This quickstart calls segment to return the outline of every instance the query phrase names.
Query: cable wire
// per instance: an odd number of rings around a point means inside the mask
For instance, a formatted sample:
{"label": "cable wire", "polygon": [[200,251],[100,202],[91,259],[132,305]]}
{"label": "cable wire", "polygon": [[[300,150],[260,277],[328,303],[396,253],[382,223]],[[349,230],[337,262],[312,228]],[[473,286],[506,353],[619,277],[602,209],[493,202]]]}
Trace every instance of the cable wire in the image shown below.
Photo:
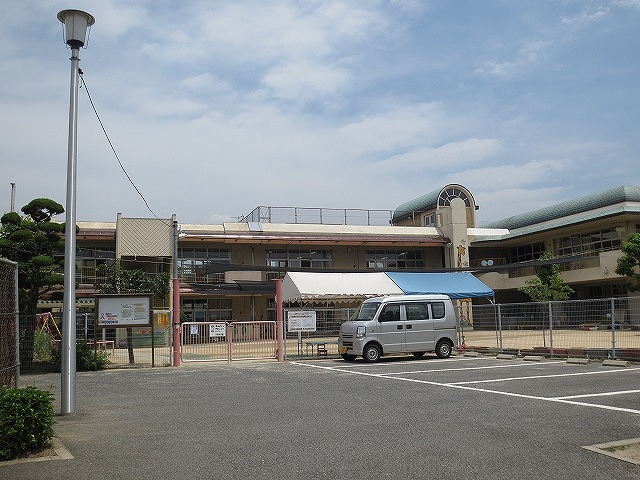
{"label": "cable wire", "polygon": [[78,69],[79,76],[81,80],[81,86],[84,86],[86,92],[90,103],[107,140],[112,150],[117,161],[125,175],[133,187],[142,199],[147,208],[156,219],[163,221],[163,219],[159,218],[152,209],[144,196],[135,184],[123,165],[112,142],[102,121],[91,96],[83,76],[83,70]]}

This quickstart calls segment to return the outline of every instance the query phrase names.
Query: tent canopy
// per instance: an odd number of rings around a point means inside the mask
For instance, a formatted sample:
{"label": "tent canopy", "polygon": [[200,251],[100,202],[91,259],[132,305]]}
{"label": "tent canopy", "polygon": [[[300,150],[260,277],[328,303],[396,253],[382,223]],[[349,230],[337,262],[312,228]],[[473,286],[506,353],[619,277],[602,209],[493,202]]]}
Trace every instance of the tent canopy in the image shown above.
{"label": "tent canopy", "polygon": [[346,300],[387,295],[410,294],[445,294],[454,299],[478,297],[493,297],[493,290],[468,272],[434,273],[391,272],[353,273],[330,273],[290,272],[285,275],[283,282],[283,301],[317,300]]}
{"label": "tent canopy", "polygon": [[494,291],[469,272],[429,273],[393,272],[386,273],[402,290],[406,294],[424,294],[439,293],[448,295],[452,299],[483,297],[494,297]]}

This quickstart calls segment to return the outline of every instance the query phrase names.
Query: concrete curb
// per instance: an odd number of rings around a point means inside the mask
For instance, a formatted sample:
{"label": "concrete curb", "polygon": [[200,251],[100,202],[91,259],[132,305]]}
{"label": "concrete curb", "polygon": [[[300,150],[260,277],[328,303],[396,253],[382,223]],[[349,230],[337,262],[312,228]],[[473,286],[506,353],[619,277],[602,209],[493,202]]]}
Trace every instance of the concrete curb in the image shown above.
{"label": "concrete curb", "polygon": [[496,358],[498,359],[513,360],[515,357],[515,355],[507,354],[498,354]]}
{"label": "concrete curb", "polygon": [[603,367],[604,366],[612,366],[627,367],[631,364],[630,363],[629,361],[607,359],[602,362]]}
{"label": "concrete curb", "polygon": [[463,356],[468,357],[476,357],[480,356],[480,353],[474,351],[464,352]]}
{"label": "concrete curb", "polygon": [[545,357],[539,356],[527,356],[523,357],[524,362],[525,361],[535,361],[540,362]]}
{"label": "concrete curb", "polygon": [[592,361],[588,358],[568,358],[567,361],[568,364],[588,364]]}

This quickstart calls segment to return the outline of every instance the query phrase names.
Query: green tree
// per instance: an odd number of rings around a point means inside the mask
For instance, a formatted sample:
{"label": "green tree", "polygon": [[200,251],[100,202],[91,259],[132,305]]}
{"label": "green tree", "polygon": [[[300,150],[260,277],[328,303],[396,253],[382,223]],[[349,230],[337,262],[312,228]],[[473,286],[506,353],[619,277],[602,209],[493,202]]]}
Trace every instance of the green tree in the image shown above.
{"label": "green tree", "polygon": [[[536,266],[536,276],[526,282],[526,286],[518,289],[528,295],[533,302],[544,302],[556,300],[566,300],[574,291],[571,287],[565,284],[560,275],[560,266],[556,263],[549,263]],[[553,256],[550,253],[546,252],[540,256],[539,261],[552,260]]]}
{"label": "green tree", "polygon": [[638,267],[640,266],[640,233],[631,233],[628,237],[626,241],[622,243],[620,249],[623,254],[617,261],[617,265],[615,271],[618,275],[626,276],[630,280],[627,284],[627,289],[630,291],[636,291],[640,290],[640,275]]}
{"label": "green tree", "polygon": [[21,329],[20,356],[22,366],[32,366],[35,323],[38,301],[41,296],[59,288],[64,282],[63,272],[65,243],[63,238],[64,224],[52,221],[53,217],[65,211],[61,204],[46,198],[36,198],[21,209],[25,216],[21,216],[16,212],[8,212],[1,217],[0,238],[0,255],[18,263],[19,273],[20,313],[28,316],[30,321],[24,322]]}
{"label": "green tree", "polygon": [[[96,270],[97,276],[104,278],[103,282],[95,284],[96,290],[101,293],[106,294],[145,293],[150,293],[157,297],[166,297],[170,291],[170,277],[168,273],[149,274],[139,269],[125,269],[117,262],[111,265],[100,265]],[[130,365],[135,363],[132,341],[132,329],[127,327],[127,342]]]}

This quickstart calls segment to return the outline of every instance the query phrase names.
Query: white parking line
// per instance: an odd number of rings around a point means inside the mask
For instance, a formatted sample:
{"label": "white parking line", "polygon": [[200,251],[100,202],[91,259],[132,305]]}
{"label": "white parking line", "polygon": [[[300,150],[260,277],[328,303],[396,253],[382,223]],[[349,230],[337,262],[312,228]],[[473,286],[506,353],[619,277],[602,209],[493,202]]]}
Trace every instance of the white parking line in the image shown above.
{"label": "white parking line", "polygon": [[558,400],[563,400],[579,398],[599,397],[602,396],[611,396],[629,394],[640,393],[640,390],[625,390],[627,391],[603,392],[602,393],[586,394],[569,396],[557,397],[552,398]]}
{"label": "white parking line", "polygon": [[[640,415],[640,410],[581,402],[560,398],[552,398],[529,395],[492,390],[456,384],[430,381],[415,379],[384,374],[369,373],[320,365],[308,364],[300,362],[290,362],[293,364],[308,367],[333,371],[354,375],[367,376],[387,379],[404,381],[414,383],[466,390],[506,396],[559,403],[588,407],[620,412],[630,413]],[[611,374],[614,370],[607,370]],[[624,369],[624,371],[629,371],[629,369]]]}
{"label": "white parking line", "polygon": [[507,381],[521,380],[545,378],[564,377],[588,375],[608,374],[618,372],[627,372],[636,370],[640,370],[640,366],[639,368],[629,368],[610,370],[583,372],[576,372],[563,374],[541,375],[536,375],[520,377],[515,377],[491,379],[480,380],[460,382],[453,382],[447,384],[449,385],[462,385],[484,383],[504,382]]}
{"label": "white parking line", "polygon": [[[418,360],[412,359],[410,360],[374,363],[346,363],[340,368],[364,368],[387,367],[391,367],[401,365],[415,365]],[[425,363],[441,363],[464,362],[475,362],[491,360],[491,358],[483,357],[473,357],[459,358],[452,357],[445,359],[432,359],[424,360]]]}
{"label": "white parking line", "polygon": [[[469,367],[445,369],[441,369],[419,370],[413,371],[393,372],[385,373],[385,375],[401,375],[419,373],[433,373],[455,371],[480,370],[486,369],[509,368],[530,367],[532,364],[520,363],[515,364],[510,364],[496,365],[477,367]],[[554,362],[540,362],[535,365],[561,365],[566,366],[566,363],[556,361]]]}

